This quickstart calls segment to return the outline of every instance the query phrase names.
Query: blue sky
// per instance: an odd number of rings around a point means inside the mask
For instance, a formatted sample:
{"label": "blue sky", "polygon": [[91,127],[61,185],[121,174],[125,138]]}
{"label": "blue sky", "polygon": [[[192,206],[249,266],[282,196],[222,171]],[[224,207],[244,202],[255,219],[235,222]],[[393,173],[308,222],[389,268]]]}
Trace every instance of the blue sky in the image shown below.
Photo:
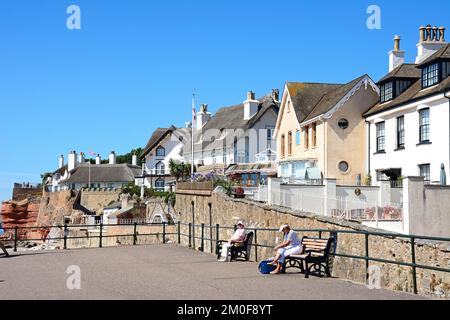
{"label": "blue sky", "polygon": [[[112,150],[122,153],[144,145],[154,129],[172,124],[182,126],[190,117],[192,90],[197,89],[199,103],[207,103],[213,113],[220,107],[242,102],[250,89],[261,96],[274,88],[282,89],[285,81],[332,82],[346,82],[366,72],[376,81],[387,72],[388,62],[387,52],[393,47],[393,35],[400,34],[407,61],[414,61],[420,24],[444,25],[449,28],[450,1],[446,0],[433,0],[433,6],[423,6],[423,1],[359,1],[245,0],[194,0],[190,1],[104,0],[1,0],[0,6],[0,200],[10,198],[12,182],[38,182],[40,173],[56,169],[59,155],[72,150],[82,151],[95,150],[105,157]],[[382,30],[369,30],[366,25],[367,9],[373,3],[381,8]],[[81,30],[67,30],[67,6],[75,4],[81,8]]]}

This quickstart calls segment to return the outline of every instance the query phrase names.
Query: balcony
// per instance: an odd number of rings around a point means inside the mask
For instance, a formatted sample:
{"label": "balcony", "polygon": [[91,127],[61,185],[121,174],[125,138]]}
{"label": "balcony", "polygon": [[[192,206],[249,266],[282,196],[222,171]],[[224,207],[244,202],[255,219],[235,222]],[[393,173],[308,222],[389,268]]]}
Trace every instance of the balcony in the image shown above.
{"label": "balcony", "polygon": [[170,170],[160,169],[147,169],[145,175],[148,176],[170,176]]}

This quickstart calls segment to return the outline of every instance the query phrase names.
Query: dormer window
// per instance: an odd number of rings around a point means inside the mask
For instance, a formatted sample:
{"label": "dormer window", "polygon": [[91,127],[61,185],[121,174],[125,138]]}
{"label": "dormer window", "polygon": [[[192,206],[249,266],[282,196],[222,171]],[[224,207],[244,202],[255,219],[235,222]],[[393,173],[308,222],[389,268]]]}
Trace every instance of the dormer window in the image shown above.
{"label": "dormer window", "polygon": [[422,69],[422,88],[427,88],[439,83],[440,79],[439,78],[439,63],[434,63]]}
{"label": "dormer window", "polygon": [[158,147],[156,151],[156,156],[159,157],[165,157],[165,148],[163,147]]}
{"label": "dormer window", "polygon": [[381,85],[380,88],[381,103],[383,103],[392,100],[394,96],[393,83],[394,82],[388,82]]}
{"label": "dormer window", "polygon": [[442,79],[446,79],[449,75],[450,77],[450,61],[443,61],[442,64]]}

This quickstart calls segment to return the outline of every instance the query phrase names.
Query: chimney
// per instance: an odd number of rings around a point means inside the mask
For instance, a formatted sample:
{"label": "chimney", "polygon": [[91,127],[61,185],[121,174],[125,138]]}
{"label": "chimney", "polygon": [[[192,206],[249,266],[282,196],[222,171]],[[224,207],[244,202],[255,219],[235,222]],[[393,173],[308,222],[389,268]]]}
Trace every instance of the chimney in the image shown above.
{"label": "chimney", "polygon": [[109,155],[109,164],[113,165],[116,164],[116,156],[115,151],[111,151],[111,153]]}
{"label": "chimney", "polygon": [[394,69],[403,64],[404,64],[405,60],[405,51],[401,51],[400,48],[400,44],[401,38],[397,34],[394,38],[394,48],[393,50],[389,52],[389,72],[393,71]]}
{"label": "chimney", "polygon": [[120,198],[121,198],[121,209],[124,210],[129,208],[129,202],[130,198],[129,194],[122,194]]}
{"label": "chimney", "polygon": [[79,155],[78,159],[78,163],[82,164],[85,163],[85,155],[82,151]]}
{"label": "chimney", "polygon": [[418,52],[415,63],[419,64],[424,61],[448,43],[445,40],[445,27],[432,27],[430,24],[425,27],[421,26],[419,30],[420,30],[420,34],[419,43],[417,44]]}
{"label": "chimney", "polygon": [[64,155],[61,155],[59,159],[59,169],[63,167],[65,165],[64,160]]}
{"label": "chimney", "polygon": [[247,99],[244,103],[244,120],[248,120],[255,116],[258,111],[259,104],[259,100],[255,100],[255,93],[251,91],[250,91],[248,92],[247,93]]}
{"label": "chimney", "polygon": [[208,104],[202,104],[200,108],[200,112],[197,113],[197,122],[196,126],[197,130],[201,130],[206,123],[211,117],[211,113],[208,113]]}
{"label": "chimney", "polygon": [[276,102],[280,101],[279,100],[279,89],[272,89],[272,95],[271,95],[273,100]]}
{"label": "chimney", "polygon": [[136,158],[138,158],[136,154],[135,153],[132,157],[132,164],[133,166],[137,166],[138,159]]}
{"label": "chimney", "polygon": [[76,151],[73,151],[69,153],[68,158],[68,170],[69,172],[75,169],[77,165],[77,155]]}
{"label": "chimney", "polygon": [[97,164],[95,165],[100,165],[101,163],[101,158],[99,154],[97,154],[95,163]]}

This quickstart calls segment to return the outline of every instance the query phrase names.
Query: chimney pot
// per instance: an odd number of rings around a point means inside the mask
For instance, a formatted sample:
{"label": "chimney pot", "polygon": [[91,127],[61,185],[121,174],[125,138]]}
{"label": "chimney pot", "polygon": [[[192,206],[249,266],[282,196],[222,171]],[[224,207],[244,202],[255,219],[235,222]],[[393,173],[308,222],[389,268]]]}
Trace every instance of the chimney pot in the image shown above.
{"label": "chimney pot", "polygon": [[439,30],[439,41],[441,42],[445,42],[445,32],[446,28],[444,27],[440,27]]}
{"label": "chimney pot", "polygon": [[116,156],[115,151],[111,151],[110,155],[109,156],[109,164],[113,165],[116,164]]}
{"label": "chimney pot", "polygon": [[101,163],[101,159],[100,154],[97,154],[96,159],[96,165],[100,165]]}
{"label": "chimney pot", "polygon": [[201,113],[207,113],[208,108],[208,104],[201,104],[201,105],[200,109]]}
{"label": "chimney pot", "polygon": [[426,28],[423,26],[422,26],[419,28],[420,32],[420,42],[424,42],[426,38],[426,34],[425,36],[426,32],[425,34]]}
{"label": "chimney pot", "polygon": [[431,25],[427,25],[426,30],[426,41],[431,41],[432,39],[432,29]]}
{"label": "chimney pot", "polygon": [[433,32],[432,33],[432,41],[439,41],[438,27],[436,26],[432,28]]}
{"label": "chimney pot", "polygon": [[278,102],[279,96],[279,89],[272,89],[272,97],[275,102]]}
{"label": "chimney pot", "polygon": [[394,51],[400,51],[400,45],[401,37],[397,35],[394,38]]}
{"label": "chimney pot", "polygon": [[252,91],[248,91],[247,94],[247,100],[255,100],[255,93]]}

